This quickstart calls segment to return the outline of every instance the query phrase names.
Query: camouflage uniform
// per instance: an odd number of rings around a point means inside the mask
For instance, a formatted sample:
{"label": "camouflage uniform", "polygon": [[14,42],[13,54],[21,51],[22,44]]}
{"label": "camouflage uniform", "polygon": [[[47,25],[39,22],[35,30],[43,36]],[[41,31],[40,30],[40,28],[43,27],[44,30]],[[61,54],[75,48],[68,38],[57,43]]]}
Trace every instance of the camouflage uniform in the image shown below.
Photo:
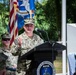
{"label": "camouflage uniform", "polygon": [[38,35],[34,34],[35,35],[31,38],[28,37],[25,32],[18,37],[22,38],[22,42],[21,47],[23,50],[21,50],[21,56],[26,53],[30,50],[34,48],[34,47],[43,43],[43,41]]}
{"label": "camouflage uniform", "polygon": [[[11,48],[9,47],[10,43],[10,38],[11,38],[9,33],[5,33],[1,35],[2,42],[3,46],[4,47],[0,48],[0,61],[1,59],[0,67],[6,69],[6,75],[16,75],[16,71],[17,67],[18,56],[14,56],[11,52]],[[4,74],[3,73],[3,75],[4,75]]]}
{"label": "camouflage uniform", "polygon": [[[32,49],[36,46],[42,44],[43,42],[43,41],[38,35],[34,34],[32,38],[29,38],[26,34],[25,32],[23,33],[19,36],[18,36],[16,40],[19,38],[23,39],[22,40],[21,49],[21,55],[20,56],[24,55],[26,53]],[[18,68],[18,72],[20,70],[21,73],[18,74],[16,75],[24,75],[26,74],[21,74],[26,72],[24,72],[25,71],[25,65],[26,64],[23,60],[20,64],[19,62]],[[16,47],[18,46],[16,45],[12,45]],[[30,62],[29,60],[28,64]],[[23,72],[22,69],[23,70],[24,70]]]}
{"label": "camouflage uniform", "polygon": [[6,75],[16,75],[17,62],[18,56],[13,56],[11,52],[9,51],[11,50],[6,50],[5,48],[1,48],[0,51],[2,51],[2,55],[3,53],[7,58],[5,62],[4,60],[4,65],[2,62],[3,66],[2,64],[3,67],[5,64],[6,71]]}
{"label": "camouflage uniform", "polygon": [[5,63],[7,59],[7,56],[3,54],[1,48],[0,49],[0,75],[6,75],[6,72]]}

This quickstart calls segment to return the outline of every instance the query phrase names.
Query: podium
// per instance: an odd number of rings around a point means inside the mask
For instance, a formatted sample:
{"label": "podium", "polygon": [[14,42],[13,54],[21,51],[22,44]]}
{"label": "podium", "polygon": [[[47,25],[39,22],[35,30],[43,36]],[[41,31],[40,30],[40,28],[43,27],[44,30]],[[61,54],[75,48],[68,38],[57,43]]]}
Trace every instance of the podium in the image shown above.
{"label": "podium", "polygon": [[35,47],[31,50],[25,54],[19,59],[22,60],[31,60],[30,66],[29,67],[27,71],[26,70],[26,75],[55,75],[55,72],[53,64],[54,60],[55,60],[59,50],[60,51],[67,49],[66,48],[64,45],[54,42],[51,42],[47,41],[49,42],[44,42],[44,43]]}

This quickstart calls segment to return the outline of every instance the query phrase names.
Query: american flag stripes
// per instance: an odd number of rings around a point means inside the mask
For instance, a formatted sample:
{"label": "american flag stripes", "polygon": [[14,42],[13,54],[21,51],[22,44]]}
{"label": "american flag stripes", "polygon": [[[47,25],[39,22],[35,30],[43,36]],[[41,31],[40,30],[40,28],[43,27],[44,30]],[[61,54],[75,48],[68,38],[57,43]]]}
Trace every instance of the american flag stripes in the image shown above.
{"label": "american flag stripes", "polygon": [[18,34],[17,21],[17,14],[16,13],[18,4],[17,6],[17,0],[10,0],[10,16],[9,29],[11,35],[10,46],[11,46],[15,38]]}

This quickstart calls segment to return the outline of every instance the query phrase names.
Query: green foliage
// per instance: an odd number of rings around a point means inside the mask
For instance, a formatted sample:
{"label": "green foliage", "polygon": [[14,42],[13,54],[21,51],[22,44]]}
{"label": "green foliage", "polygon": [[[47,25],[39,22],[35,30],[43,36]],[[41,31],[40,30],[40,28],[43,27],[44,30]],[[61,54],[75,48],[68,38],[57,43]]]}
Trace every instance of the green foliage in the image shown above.
{"label": "green foliage", "polygon": [[49,24],[46,20],[45,18],[45,14],[43,8],[43,6],[41,4],[37,3],[36,4],[36,8],[35,17],[35,21],[36,27],[40,28],[41,29],[47,30],[49,26]]}
{"label": "green foliage", "polygon": [[[1,18],[0,20],[0,38],[1,38],[1,34],[5,33],[6,31],[7,33],[7,30],[2,24]],[[0,46],[1,44],[1,39],[0,40]]]}
{"label": "green foliage", "polygon": [[[48,0],[46,5],[44,7],[45,14],[46,18],[48,21],[50,25],[49,28],[48,32],[50,39],[56,41],[54,40],[59,40],[57,39],[61,37],[59,37],[59,32],[61,32],[61,9],[60,11],[61,7],[60,1],[62,0],[56,0],[58,1],[54,0]],[[46,9],[47,9],[47,10],[46,11]]]}
{"label": "green foliage", "polygon": [[[56,9],[56,7],[55,0],[47,0],[49,1],[44,1],[42,5],[38,3],[36,3],[36,11],[35,15],[36,13],[35,19],[36,27],[37,27],[46,31],[47,31],[47,32],[49,36],[50,40],[58,40],[59,35],[58,37],[59,33],[58,33],[60,30],[60,28],[58,28],[62,26],[58,26],[61,24],[56,22],[59,22],[57,20],[57,18],[58,20],[57,15],[61,15],[59,14],[61,13],[57,14]],[[61,21],[60,18],[59,21]],[[45,34],[44,33],[44,35],[45,35]],[[47,38],[47,37],[46,36],[46,38]]]}
{"label": "green foliage", "polygon": [[71,1],[67,0],[67,23],[76,23],[76,0],[69,0]]}
{"label": "green foliage", "polygon": [[[9,3],[8,0],[3,0],[3,3],[0,3],[0,38],[1,38],[1,34],[5,33],[6,32],[7,32],[8,18],[9,20],[8,14],[9,16],[8,5],[7,4]],[[0,40],[0,46],[1,44],[1,39]]]}

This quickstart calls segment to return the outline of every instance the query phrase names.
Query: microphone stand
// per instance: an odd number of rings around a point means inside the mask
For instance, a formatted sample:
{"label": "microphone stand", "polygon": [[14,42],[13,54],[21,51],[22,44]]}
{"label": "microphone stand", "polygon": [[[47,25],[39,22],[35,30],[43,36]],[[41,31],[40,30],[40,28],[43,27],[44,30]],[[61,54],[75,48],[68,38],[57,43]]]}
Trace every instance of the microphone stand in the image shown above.
{"label": "microphone stand", "polygon": [[48,43],[50,39],[49,40],[48,33],[45,31]]}
{"label": "microphone stand", "polygon": [[[39,35],[40,35],[43,40],[44,38],[44,36],[43,38],[42,33],[39,33]],[[44,41],[45,41],[45,40],[44,39]]]}
{"label": "microphone stand", "polygon": [[[52,62],[54,59],[53,55],[54,55],[53,46],[55,45],[55,42],[50,42],[50,40],[47,32],[45,31],[46,34],[47,40],[50,44],[52,46]],[[53,63],[53,62],[52,63]]]}

